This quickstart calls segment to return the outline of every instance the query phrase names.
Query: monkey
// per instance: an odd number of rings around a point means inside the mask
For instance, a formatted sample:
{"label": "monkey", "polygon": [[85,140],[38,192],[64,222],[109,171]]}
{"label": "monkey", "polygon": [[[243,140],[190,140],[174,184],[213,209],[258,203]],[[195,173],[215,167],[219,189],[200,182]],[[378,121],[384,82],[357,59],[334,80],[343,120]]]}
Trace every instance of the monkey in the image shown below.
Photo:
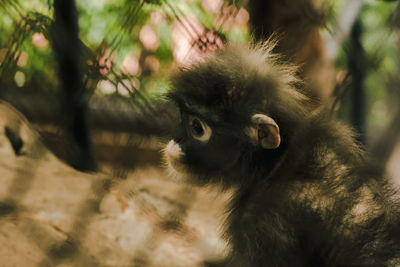
{"label": "monkey", "polygon": [[205,60],[190,67],[180,69],[171,78],[171,87],[166,95],[169,100],[176,105],[180,113],[180,121],[173,139],[166,145],[164,157],[171,172],[199,185],[218,184],[235,190],[227,210],[228,214],[225,224],[224,235],[232,248],[229,258],[217,263],[209,263],[205,266],[400,266],[400,208],[397,190],[381,169],[373,164],[362,146],[356,142],[354,131],[340,121],[326,108],[311,110],[307,106],[308,97],[304,92],[303,84],[296,74],[297,66],[284,64],[279,55],[273,52],[274,42],[270,41],[248,45],[230,44]]}

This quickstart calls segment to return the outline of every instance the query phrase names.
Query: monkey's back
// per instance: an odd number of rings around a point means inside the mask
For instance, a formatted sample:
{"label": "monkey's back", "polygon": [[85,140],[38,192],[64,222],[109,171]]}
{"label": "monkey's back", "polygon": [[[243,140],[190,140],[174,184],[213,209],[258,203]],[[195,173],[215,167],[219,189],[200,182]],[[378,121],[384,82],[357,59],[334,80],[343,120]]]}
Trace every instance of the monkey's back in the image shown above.
{"label": "monkey's back", "polygon": [[398,195],[385,178],[380,177],[381,172],[370,165],[363,152],[356,143],[350,130],[325,114],[322,113],[313,117],[293,136],[284,155],[270,175],[252,187],[251,193],[239,190],[237,199],[233,204],[228,231],[231,235],[234,248],[242,254],[250,255],[252,266],[395,266],[400,263],[400,208]]}

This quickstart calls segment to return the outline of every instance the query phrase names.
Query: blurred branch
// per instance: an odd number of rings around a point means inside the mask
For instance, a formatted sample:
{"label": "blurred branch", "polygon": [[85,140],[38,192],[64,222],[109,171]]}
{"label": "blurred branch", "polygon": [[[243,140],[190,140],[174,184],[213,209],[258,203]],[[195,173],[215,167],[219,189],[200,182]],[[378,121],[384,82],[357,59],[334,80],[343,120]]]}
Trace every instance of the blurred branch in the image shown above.
{"label": "blurred branch", "polygon": [[81,45],[78,35],[79,30],[78,25],[78,19],[75,1],[54,0],[55,21],[53,27],[53,47],[59,63],[59,73],[61,88],[61,106],[66,134],[70,141],[76,155],[71,158],[71,165],[80,170],[92,171],[96,170],[96,165],[92,148],[89,131],[89,122],[88,95],[86,94],[83,82],[83,65]]}
{"label": "blurred branch", "polygon": [[1,8],[5,10],[10,6],[16,10],[16,11],[20,13],[21,9],[21,5],[20,5],[19,1],[11,0],[0,0],[0,8]]}
{"label": "blurred branch", "polygon": [[[173,111],[171,107],[163,103],[154,103],[155,114],[138,111],[133,110],[133,105],[127,102],[126,99],[116,98],[111,99],[102,97],[92,97],[90,102],[91,112],[91,125],[94,130],[103,130],[113,132],[120,132],[133,133],[145,136],[149,136],[166,137],[170,135],[175,126],[176,118],[174,119]],[[8,102],[24,114],[31,123],[42,125],[49,125],[62,126],[57,114],[60,107],[59,102],[52,97],[40,95],[23,93],[18,93],[14,92],[7,92],[2,99]]]}
{"label": "blurred branch", "polygon": [[[189,40],[191,40],[192,44],[191,48],[196,47],[199,51],[204,53],[209,51],[213,51],[222,48],[222,44],[225,43],[226,39],[225,35],[222,33],[221,29],[226,20],[233,13],[225,14],[220,22],[217,29],[215,26],[210,29],[204,25],[201,25],[205,28],[204,32],[200,32],[196,27],[179,7],[178,5],[173,5],[171,0],[163,0],[164,7],[170,11],[171,17],[175,19],[182,27],[188,36]],[[234,10],[237,12],[237,9]]]}
{"label": "blurred branch", "polygon": [[[396,111],[391,121],[386,128],[379,137],[377,141],[371,146],[370,153],[378,163],[384,166],[389,160],[400,138],[400,110],[399,106],[400,96],[400,81],[398,75],[394,75],[393,79],[387,86],[394,103],[393,103],[396,108]],[[392,15],[393,28],[399,38],[400,36],[400,1],[396,7]],[[400,43],[398,43],[398,50],[400,50]]]}
{"label": "blurred branch", "polygon": [[365,102],[364,81],[366,74],[366,59],[364,49],[361,42],[361,38],[363,31],[361,20],[357,19],[352,28],[350,38],[350,49],[348,55],[348,68],[352,78],[351,81],[352,89],[351,122],[353,126],[359,134],[358,139],[362,144],[365,144],[365,136],[366,126],[365,119],[366,115],[365,106]]}
{"label": "blurred branch", "polygon": [[344,40],[346,39],[350,32],[354,23],[356,20],[364,4],[364,0],[348,0],[345,5],[339,13],[338,11],[339,16],[334,27],[332,34],[327,38],[326,43],[326,54],[329,59],[335,59],[337,55],[339,48]]}
{"label": "blurred branch", "polygon": [[336,84],[332,94],[332,99],[330,108],[332,113],[337,112],[339,108],[340,104],[348,95],[351,90],[351,76],[350,72],[347,71],[344,78],[341,82]]}
{"label": "blurred branch", "polygon": [[370,153],[376,161],[380,164],[384,166],[388,161],[400,137],[400,108],[398,108],[392,120],[380,136],[380,138],[373,144],[371,150],[370,148]]}
{"label": "blurred branch", "polygon": [[0,65],[0,77],[2,81],[7,79],[11,79],[16,70],[17,64],[18,59],[21,53],[21,48],[24,42],[32,32],[38,32],[43,33],[44,36],[49,39],[50,38],[48,28],[51,25],[52,21],[48,16],[41,14],[37,12],[29,12],[25,15],[21,15],[21,18],[18,20],[14,20],[15,25],[12,33],[7,44],[8,50],[3,61]]}
{"label": "blurred branch", "polygon": [[[140,12],[145,2],[146,1],[140,0],[136,0],[132,1],[128,1],[126,2],[127,4],[125,8],[128,10],[124,11],[119,19],[119,21],[115,26],[114,28],[118,28],[126,33],[129,34],[131,33],[133,29],[137,24],[139,16],[139,12]],[[110,44],[110,47],[113,51],[117,50],[118,46],[120,45],[123,38],[123,34],[119,33],[120,34],[115,35]],[[112,32],[111,32],[108,34],[116,34]],[[104,38],[103,43],[105,40]],[[118,30],[117,33],[119,32]]]}

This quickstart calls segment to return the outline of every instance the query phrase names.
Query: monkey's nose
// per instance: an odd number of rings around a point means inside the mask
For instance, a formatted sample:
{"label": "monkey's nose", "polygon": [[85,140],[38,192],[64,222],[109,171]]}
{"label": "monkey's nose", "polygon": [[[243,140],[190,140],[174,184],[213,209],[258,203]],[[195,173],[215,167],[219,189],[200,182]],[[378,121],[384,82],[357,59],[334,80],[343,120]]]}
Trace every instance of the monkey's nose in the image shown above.
{"label": "monkey's nose", "polygon": [[178,143],[173,140],[171,140],[168,144],[165,150],[165,153],[168,164],[175,170],[179,172],[182,172],[186,170],[186,166],[182,161],[184,154],[180,147]]}
{"label": "monkey's nose", "polygon": [[173,139],[173,141],[177,142],[175,143],[179,143],[183,140],[184,132],[181,127],[175,132]]}
{"label": "monkey's nose", "polygon": [[183,154],[183,153],[179,145],[175,140],[171,140],[168,144],[166,148],[166,152],[168,156],[175,160],[180,160],[180,159]]}
{"label": "monkey's nose", "polygon": [[183,137],[179,136],[175,137],[174,136],[173,140],[170,141],[175,141],[175,143],[180,143],[182,141]]}

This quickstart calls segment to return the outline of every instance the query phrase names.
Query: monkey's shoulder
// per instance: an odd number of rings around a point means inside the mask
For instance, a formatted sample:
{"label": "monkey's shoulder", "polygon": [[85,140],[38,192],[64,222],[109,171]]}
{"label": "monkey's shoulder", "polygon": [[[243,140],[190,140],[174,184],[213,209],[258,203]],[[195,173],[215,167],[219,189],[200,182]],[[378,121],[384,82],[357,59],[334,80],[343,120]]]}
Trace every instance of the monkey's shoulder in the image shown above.
{"label": "monkey's shoulder", "polygon": [[363,170],[365,165],[369,163],[365,162],[366,156],[365,152],[356,139],[356,135],[350,128],[331,116],[324,113],[320,113],[307,119],[300,127],[298,127],[294,132],[290,140],[285,158],[283,160],[285,164],[281,165],[289,175],[296,174],[295,176],[307,179],[335,179],[347,175],[350,171],[352,174],[357,173],[357,169]]}

